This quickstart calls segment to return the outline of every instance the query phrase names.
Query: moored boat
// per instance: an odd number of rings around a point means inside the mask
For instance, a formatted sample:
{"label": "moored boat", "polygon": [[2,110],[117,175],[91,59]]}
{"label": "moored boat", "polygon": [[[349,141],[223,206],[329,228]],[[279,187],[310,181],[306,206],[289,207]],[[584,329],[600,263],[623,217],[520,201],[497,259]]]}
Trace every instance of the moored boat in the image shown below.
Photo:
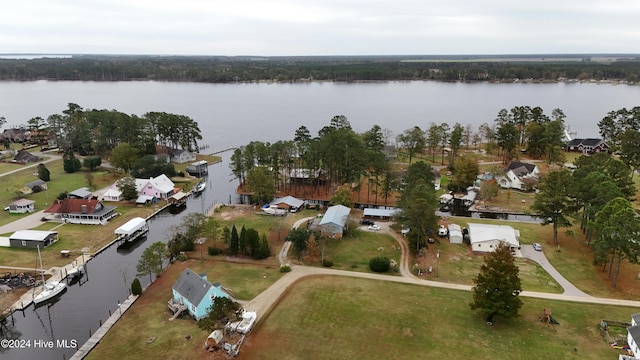
{"label": "moored boat", "polygon": [[58,281],[53,281],[44,285],[43,290],[39,294],[34,297],[33,301],[36,305],[43,302],[54,298],[63,292],[66,288],[66,284]]}

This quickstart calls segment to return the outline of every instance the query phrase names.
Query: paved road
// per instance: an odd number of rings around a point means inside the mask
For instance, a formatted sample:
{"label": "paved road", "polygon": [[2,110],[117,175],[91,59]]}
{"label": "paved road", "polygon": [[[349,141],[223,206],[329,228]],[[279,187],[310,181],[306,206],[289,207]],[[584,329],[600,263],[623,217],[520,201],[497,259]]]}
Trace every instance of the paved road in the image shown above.
{"label": "paved road", "polygon": [[542,266],[544,270],[548,273],[562,286],[564,290],[563,294],[570,296],[585,297],[590,298],[591,296],[583,292],[563,277],[548,261],[545,256],[543,251],[537,251],[533,249],[532,245],[522,245],[521,250],[523,257],[530,259],[536,262]]}
{"label": "paved road", "polygon": [[[409,269],[408,263],[409,253],[405,238],[391,230],[388,223],[379,223],[381,230],[393,236],[401,246],[402,256],[400,267],[401,277],[388,275],[340,270],[317,267],[310,267],[298,265],[291,265],[291,272],[286,274],[258,296],[246,303],[244,307],[247,311],[256,311],[258,315],[258,321],[262,321],[291,286],[297,282],[307,277],[329,275],[389,281],[425,286],[466,291],[472,291],[472,286],[468,285],[447,283],[421,279],[413,275]],[[559,294],[523,291],[521,296],[534,298],[619,306],[640,307],[640,301],[592,297],[578,289],[555,270],[547,260],[543,252],[534,251],[531,245],[524,245],[521,250],[523,256],[539,263],[564,289],[564,293]],[[279,254],[281,264],[288,263],[286,258],[289,247],[283,247]],[[295,228],[308,219],[302,219],[296,223]],[[368,231],[365,226],[362,231]]]}

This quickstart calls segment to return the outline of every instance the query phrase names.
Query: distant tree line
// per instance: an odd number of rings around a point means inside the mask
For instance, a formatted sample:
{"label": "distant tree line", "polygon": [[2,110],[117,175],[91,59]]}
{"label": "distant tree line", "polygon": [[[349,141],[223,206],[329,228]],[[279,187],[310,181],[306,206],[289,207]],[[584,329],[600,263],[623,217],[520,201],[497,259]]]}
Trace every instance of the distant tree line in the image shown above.
{"label": "distant tree line", "polygon": [[508,59],[493,61],[489,59],[457,57],[442,59],[425,56],[402,57],[398,56],[366,57],[259,57],[153,56],[110,56],[83,55],[70,58],[16,59],[0,59],[0,80],[44,80],[114,81],[143,80],[219,83],[255,81],[276,81],[289,82],[302,80],[335,81],[427,80],[448,81],[512,81],[518,79],[531,79],[539,81],[556,81],[560,78],[582,80],[619,80],[637,82],[640,74],[640,58],[622,58],[608,62],[596,61],[578,56],[571,60],[556,60],[547,57],[542,61],[528,61],[524,59]]}

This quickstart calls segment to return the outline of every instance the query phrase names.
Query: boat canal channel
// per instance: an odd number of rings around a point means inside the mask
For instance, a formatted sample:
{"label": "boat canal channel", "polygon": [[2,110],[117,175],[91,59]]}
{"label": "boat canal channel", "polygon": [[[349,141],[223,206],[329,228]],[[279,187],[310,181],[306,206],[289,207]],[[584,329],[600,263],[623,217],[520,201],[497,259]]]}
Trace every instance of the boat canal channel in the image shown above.
{"label": "boat canal channel", "polygon": [[[187,214],[195,212],[206,214],[216,203],[231,201],[230,195],[235,189],[226,174],[230,173],[227,160],[209,166],[210,174],[206,179],[206,189],[198,196],[189,196],[185,206],[178,212],[165,208],[147,220],[149,229],[146,237],[142,237],[128,247],[121,247],[116,241],[85,263],[83,276],[80,281],[70,282],[66,290],[61,296],[37,306],[30,304],[22,310],[17,310],[0,322],[0,337],[4,344],[7,339],[17,340],[11,342],[14,346],[0,346],[0,358],[5,359],[70,359],[113,314],[118,311],[129,296],[131,283],[136,276],[136,266],[144,250],[153,243],[159,241],[168,242],[173,227],[180,225]],[[149,285],[149,276],[139,277],[143,288]],[[214,173],[222,176],[213,176]]]}

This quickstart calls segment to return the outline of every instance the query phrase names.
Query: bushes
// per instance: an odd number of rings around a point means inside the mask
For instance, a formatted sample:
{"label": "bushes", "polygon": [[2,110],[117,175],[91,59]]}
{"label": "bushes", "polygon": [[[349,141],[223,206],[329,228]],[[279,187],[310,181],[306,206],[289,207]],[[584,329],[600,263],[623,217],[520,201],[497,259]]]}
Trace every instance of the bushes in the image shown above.
{"label": "bushes", "polygon": [[131,293],[134,295],[140,295],[142,292],[142,287],[140,282],[138,278],[136,276],[133,281],[131,285]]}
{"label": "bushes", "polygon": [[322,265],[325,267],[332,267],[334,265],[333,261],[329,258],[324,258],[322,261]]}
{"label": "bushes", "polygon": [[218,248],[212,247],[208,247],[208,254],[212,256],[218,255],[223,253],[223,250],[222,250]]}
{"label": "bushes", "polygon": [[281,265],[280,268],[280,272],[282,273],[286,273],[291,271],[291,268],[289,264],[285,264],[287,265]]}
{"label": "bushes", "polygon": [[369,264],[370,268],[372,271],[382,273],[380,272],[385,272],[389,271],[390,267],[390,260],[386,257],[375,257],[370,260]]}

